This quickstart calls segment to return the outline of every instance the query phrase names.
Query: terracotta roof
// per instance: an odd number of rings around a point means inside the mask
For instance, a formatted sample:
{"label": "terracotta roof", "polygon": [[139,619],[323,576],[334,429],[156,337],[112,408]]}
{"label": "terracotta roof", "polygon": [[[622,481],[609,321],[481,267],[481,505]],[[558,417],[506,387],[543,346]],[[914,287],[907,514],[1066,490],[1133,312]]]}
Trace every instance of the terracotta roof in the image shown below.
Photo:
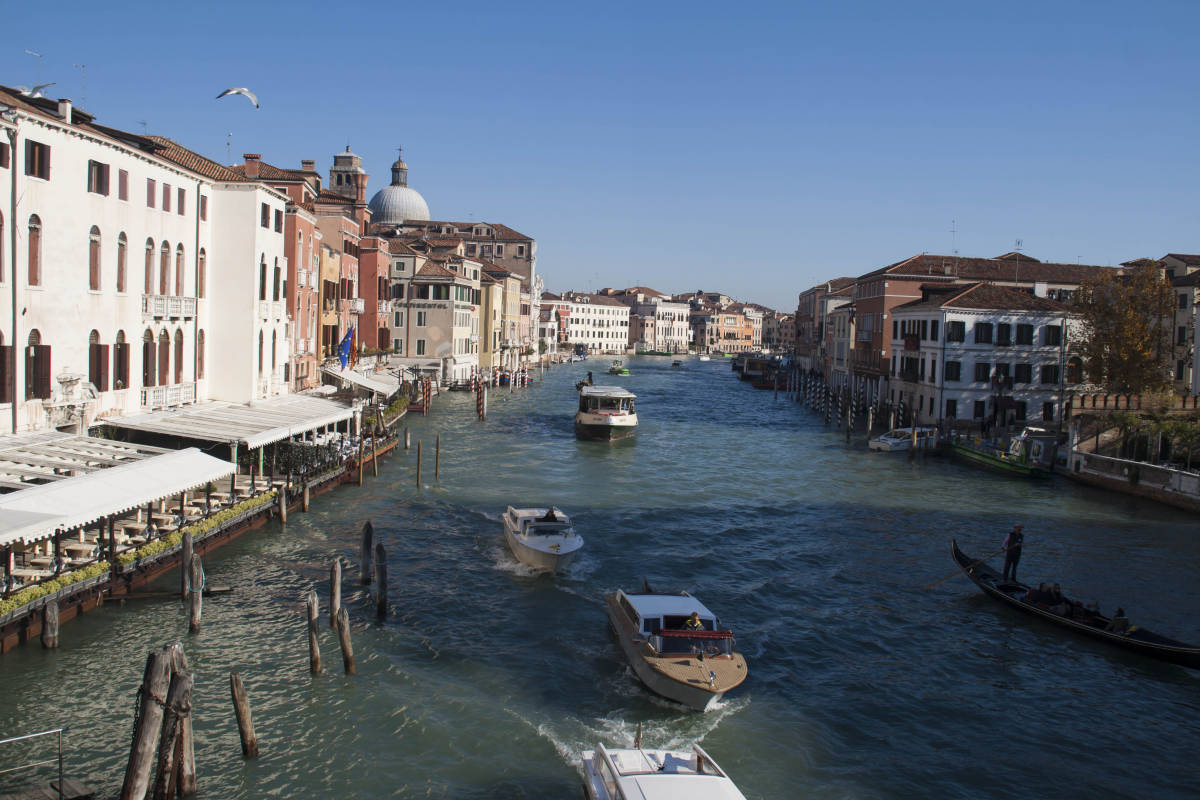
{"label": "terracotta roof", "polygon": [[394,238],[387,238],[388,247],[388,251],[393,254],[402,255],[417,255],[417,252],[402,241]]}
{"label": "terracotta roof", "polygon": [[[526,236],[503,224],[482,221],[476,222],[469,222],[405,220],[403,224],[408,227],[425,227],[436,226],[441,227],[450,226],[456,228],[455,233],[465,239],[478,241],[482,240],[493,241],[527,240],[532,242],[532,237]],[[480,234],[476,235],[472,232],[476,226],[481,226],[493,229],[493,235]]]}
{"label": "terracotta roof", "polygon": [[490,285],[499,285],[499,281],[493,278],[485,272],[480,276],[480,281],[481,285],[487,284]]}
{"label": "terracotta roof", "polygon": [[562,301],[562,297],[558,295],[548,292],[543,292],[540,299],[545,300]]}
{"label": "terracotta roof", "polygon": [[[321,177],[315,171],[286,169],[280,168],[263,161],[259,161],[259,173],[258,180],[304,181]],[[229,169],[245,177],[245,164],[230,165]]]}
{"label": "terracotta roof", "polygon": [[433,238],[431,237],[426,240],[431,246],[438,247],[457,247],[461,244],[463,240],[459,238]]}
{"label": "terracotta roof", "polygon": [[461,277],[459,274],[442,265],[433,260],[429,260],[416,273],[418,277],[447,277],[452,278]]}
{"label": "terracotta roof", "polygon": [[315,203],[354,205],[354,199],[333,192],[324,188],[316,195]]}
{"label": "terracotta roof", "polygon": [[483,264],[483,271],[497,278],[503,278],[516,277],[516,273],[494,264],[488,262]]}
{"label": "terracotta roof", "polygon": [[1078,284],[1085,279],[1114,268],[1095,265],[1067,264],[1030,260],[974,258],[949,255],[921,254],[862,275],[857,280],[885,274],[900,276],[929,277],[950,280],[962,280],[1044,282],[1063,284]]}
{"label": "terracotta roof", "polygon": [[896,306],[892,312],[930,309],[951,308],[962,309],[1020,311],[1066,312],[1070,310],[1063,304],[1022,291],[993,284],[981,282],[963,286],[949,286],[939,285],[921,288],[928,295],[923,299]]}
{"label": "terracotta roof", "polygon": [[214,180],[227,181],[246,181],[247,179],[221,164],[198,154],[184,147],[173,140],[157,136],[146,137],[158,145],[157,154],[167,160],[192,171]]}
{"label": "terracotta roof", "polygon": [[1176,259],[1190,265],[1200,265],[1200,254],[1191,254],[1169,253],[1163,258],[1170,257]]}

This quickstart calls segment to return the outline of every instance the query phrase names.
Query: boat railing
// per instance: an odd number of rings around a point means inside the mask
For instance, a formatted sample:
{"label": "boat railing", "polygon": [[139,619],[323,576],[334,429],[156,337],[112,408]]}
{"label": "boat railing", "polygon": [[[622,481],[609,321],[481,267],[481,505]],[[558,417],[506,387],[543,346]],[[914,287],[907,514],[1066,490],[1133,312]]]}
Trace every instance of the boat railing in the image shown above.
{"label": "boat railing", "polygon": [[703,653],[707,655],[730,655],[733,651],[733,632],[728,630],[716,631],[660,630],[647,637],[646,641],[655,652],[664,655],[679,655],[697,653]]}
{"label": "boat railing", "polygon": [[62,727],[50,730],[3,739],[0,739],[0,746],[39,739],[43,737],[55,736],[57,740],[56,744],[57,754],[54,758],[36,760],[26,764],[0,769],[0,776],[49,765],[57,765],[57,794],[60,800],[64,797],[63,770],[63,753],[62,738],[67,729]]}

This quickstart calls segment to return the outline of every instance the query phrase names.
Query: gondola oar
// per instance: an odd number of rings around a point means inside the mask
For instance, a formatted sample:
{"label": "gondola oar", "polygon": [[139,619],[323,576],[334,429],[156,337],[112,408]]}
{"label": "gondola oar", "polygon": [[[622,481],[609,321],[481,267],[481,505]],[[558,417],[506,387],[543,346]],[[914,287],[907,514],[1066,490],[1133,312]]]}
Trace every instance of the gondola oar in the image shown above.
{"label": "gondola oar", "polygon": [[926,590],[959,574],[967,571],[995,556],[1005,552],[1009,547],[1002,547],[1001,549],[987,556],[976,561],[965,567],[960,568],[954,572],[922,588],[922,590]]}

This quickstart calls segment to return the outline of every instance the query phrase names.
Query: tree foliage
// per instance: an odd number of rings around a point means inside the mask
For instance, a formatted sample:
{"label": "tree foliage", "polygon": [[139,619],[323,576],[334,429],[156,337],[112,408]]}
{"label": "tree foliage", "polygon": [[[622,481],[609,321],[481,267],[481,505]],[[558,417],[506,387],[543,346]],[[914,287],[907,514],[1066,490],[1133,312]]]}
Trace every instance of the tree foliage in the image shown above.
{"label": "tree foliage", "polygon": [[1171,332],[1173,324],[1173,294],[1171,285],[1162,276],[1156,263],[1144,263],[1122,273],[1110,269],[1082,283],[1075,299],[1075,310],[1080,314],[1083,328],[1080,348],[1089,381],[1103,387],[1110,393],[1132,395],[1164,390],[1170,386]]}

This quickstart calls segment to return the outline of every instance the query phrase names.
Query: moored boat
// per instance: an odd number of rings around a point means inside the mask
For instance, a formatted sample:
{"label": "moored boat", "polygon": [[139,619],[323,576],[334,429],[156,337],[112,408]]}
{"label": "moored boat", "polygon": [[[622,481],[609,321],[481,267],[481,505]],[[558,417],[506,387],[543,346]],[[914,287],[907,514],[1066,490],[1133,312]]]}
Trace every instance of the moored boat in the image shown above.
{"label": "moored boat", "polygon": [[950,445],[953,455],[971,464],[1014,476],[1036,478],[1047,478],[1051,476],[1057,447],[1057,435],[1040,428],[1027,427],[1009,441],[1007,448],[983,441],[974,442],[965,438],[952,439]]}
{"label": "moored boat", "polygon": [[961,569],[985,594],[1007,605],[1057,625],[1147,656],[1192,668],[1200,668],[1200,647],[1186,644],[1155,633],[1139,626],[1129,626],[1123,630],[1109,630],[1113,623],[1112,619],[1067,598],[1052,611],[1049,605],[1029,599],[1030,586],[1017,582],[1005,582],[1002,575],[993,568],[968,556],[959,549],[956,541],[952,541],[952,556]]}
{"label": "moored boat", "polygon": [[517,560],[529,566],[552,571],[566,567],[583,545],[583,540],[574,530],[569,516],[555,508],[515,508],[509,505],[502,519],[506,542]]}
{"label": "moored boat", "polygon": [[[909,427],[902,427],[890,430],[868,441],[868,449],[887,452],[908,450],[912,448],[913,428]],[[928,427],[917,427],[916,431],[917,437],[917,449],[927,449],[936,445],[936,429]]]}
{"label": "moored boat", "polygon": [[580,388],[578,409],[574,419],[576,435],[581,439],[598,439],[613,440],[623,438],[636,432],[638,418],[635,409],[636,395],[622,387],[585,385]]}
{"label": "moored boat", "polygon": [[745,658],[734,650],[733,631],[720,628],[720,620],[696,598],[685,592],[674,594],[654,593],[647,588],[641,593],[612,592],[605,595],[607,612],[621,650],[642,683],[657,694],[697,710],[708,710],[728,691],[739,685],[746,679],[748,670]]}
{"label": "moored boat", "polygon": [[584,793],[586,800],[678,800],[685,797],[700,800],[746,800],[744,796],[717,763],[697,744],[693,744],[690,751],[677,751],[646,749],[608,749],[601,744],[593,751],[583,751],[582,758],[584,777]]}

